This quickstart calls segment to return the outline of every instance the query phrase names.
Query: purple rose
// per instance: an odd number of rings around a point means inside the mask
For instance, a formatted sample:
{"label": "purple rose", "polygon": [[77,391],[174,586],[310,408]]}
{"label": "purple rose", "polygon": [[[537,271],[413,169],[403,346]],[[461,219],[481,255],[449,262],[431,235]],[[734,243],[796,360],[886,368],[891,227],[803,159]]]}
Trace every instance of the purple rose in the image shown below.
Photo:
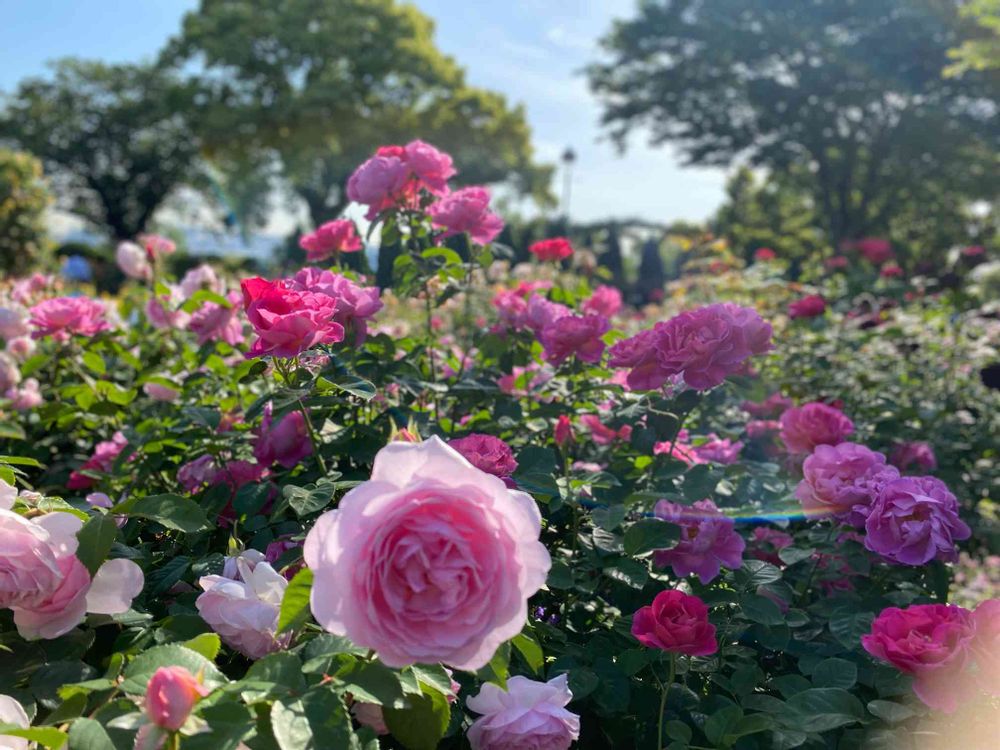
{"label": "purple rose", "polygon": [[859,526],[864,524],[865,512],[884,484],[899,477],[899,472],[893,467],[887,466],[884,455],[859,444],[846,442],[835,445],[818,445],[803,464],[803,479],[794,492],[807,514],[851,514],[850,521]]}
{"label": "purple rose", "polygon": [[737,568],[741,565],[745,542],[735,531],[733,519],[726,517],[710,499],[704,499],[688,507],[662,500],[655,505],[654,513],[657,518],[681,526],[681,539],[674,548],[654,551],[654,563],[660,567],[671,566],[676,576],[682,577],[695,573],[705,585],[718,577],[721,567]]}

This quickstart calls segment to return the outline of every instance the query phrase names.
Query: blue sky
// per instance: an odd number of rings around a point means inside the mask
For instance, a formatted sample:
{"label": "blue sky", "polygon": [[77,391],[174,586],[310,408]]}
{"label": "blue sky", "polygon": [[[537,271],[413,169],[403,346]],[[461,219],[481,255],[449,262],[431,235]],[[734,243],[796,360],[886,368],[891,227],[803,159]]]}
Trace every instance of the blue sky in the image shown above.
{"label": "blue sky", "polygon": [[[635,0],[508,0],[504,2],[458,0],[416,0],[415,4],[436,21],[438,46],[466,67],[470,83],[503,92],[511,102],[524,103],[539,157],[554,162],[568,145],[577,152],[571,209],[574,220],[593,220],[617,216],[635,216],[658,221],[707,218],[722,201],[724,175],[717,170],[681,168],[670,148],[648,149],[637,136],[624,156],[619,156],[611,144],[600,140],[599,107],[589,93],[580,69],[597,56],[597,39],[609,28],[612,18],[629,16]],[[10,91],[23,76],[45,73],[45,61],[69,55],[119,61],[149,59],[168,37],[177,31],[182,14],[198,4],[191,0],[0,0],[0,91]]]}

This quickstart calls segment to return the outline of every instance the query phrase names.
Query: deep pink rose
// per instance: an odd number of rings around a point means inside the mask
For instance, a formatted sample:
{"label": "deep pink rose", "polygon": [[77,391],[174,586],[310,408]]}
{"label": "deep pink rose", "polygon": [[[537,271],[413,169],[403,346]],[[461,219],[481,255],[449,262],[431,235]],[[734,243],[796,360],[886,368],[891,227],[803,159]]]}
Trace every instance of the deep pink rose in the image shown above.
{"label": "deep pink rose", "polygon": [[863,238],[852,243],[852,247],[860,253],[873,264],[879,265],[893,258],[894,254],[892,250],[891,243],[887,240],[879,238]]}
{"label": "deep pink rose", "polygon": [[204,455],[179,466],[177,473],[177,480],[187,492],[193,493],[212,480],[217,470],[212,455]]}
{"label": "deep pink rose", "polygon": [[500,478],[510,487],[515,487],[510,477],[517,468],[518,464],[513,455],[513,451],[507,443],[493,435],[474,433],[465,437],[448,441],[448,445],[459,453],[474,466],[482,471]]}
{"label": "deep pink rose", "polygon": [[932,604],[928,605],[915,605],[902,609],[890,607],[882,611],[872,624],[870,633],[861,637],[862,645],[868,653],[906,673],[912,675],[914,692],[929,707],[951,713],[958,707],[963,681],[962,672],[966,665],[975,633],[975,624],[972,613],[955,605]]}
{"label": "deep pink rose", "polygon": [[702,600],[677,590],[665,590],[656,595],[651,605],[640,608],[633,616],[631,631],[633,636],[645,646],[673,653],[678,653],[694,656],[703,656],[715,653],[718,649],[715,626],[710,623],[708,617],[708,608]]}
{"label": "deep pink rose", "polygon": [[55,341],[68,341],[71,335],[92,336],[99,332],[110,329],[110,325],[106,319],[106,309],[100,301],[84,297],[60,297],[43,301],[30,308],[31,317],[28,324],[33,328],[32,337],[36,339],[51,335]]}
{"label": "deep pink rose", "polygon": [[794,406],[794,402],[789,398],[783,395],[779,392],[774,392],[762,402],[742,401],[741,408],[756,417],[767,417],[778,416],[787,409]]}
{"label": "deep pink rose", "polygon": [[959,517],[957,500],[944,483],[933,477],[902,477],[885,484],[872,505],[865,522],[865,547],[891,560],[905,565],[922,565],[933,559],[952,561],[958,558],[954,542],[969,538],[971,530]]}
{"label": "deep pink rose", "polygon": [[568,686],[568,676],[564,673],[546,682],[537,682],[518,675],[508,679],[506,691],[491,683],[483,683],[479,693],[466,699],[466,706],[472,711],[482,715],[468,728],[467,737],[473,750],[567,750],[579,736],[580,724],[579,716],[564,708],[574,698]]}
{"label": "deep pink rose", "polygon": [[265,409],[261,425],[257,433],[257,440],[254,447],[254,455],[260,465],[269,466],[276,462],[288,470],[292,468],[313,453],[312,446],[303,414],[298,411],[289,412],[279,419],[276,423],[272,421],[271,406],[269,403]]}
{"label": "deep pink rose", "polygon": [[489,210],[490,194],[485,187],[467,187],[456,191],[440,199],[427,209],[435,227],[445,230],[443,237],[464,233],[468,233],[473,242],[484,245],[490,243],[499,234],[503,227],[503,220]]}
{"label": "deep pink rose", "polygon": [[812,318],[823,314],[826,309],[826,300],[820,295],[816,294],[812,294],[790,303],[788,310],[790,319],[803,318]]}
{"label": "deep pink rose", "polygon": [[723,514],[711,500],[705,498],[689,507],[662,500],[657,503],[654,509],[655,516],[668,523],[678,524],[681,528],[680,540],[673,548],[654,551],[653,562],[660,567],[670,567],[679,578],[695,573],[703,584],[709,583],[719,575],[722,566],[732,569],[740,568],[745,542],[735,530],[735,521]]}
{"label": "deep pink rose", "polygon": [[79,469],[72,472],[67,483],[67,488],[72,490],[88,488],[96,484],[97,480],[81,472],[90,471],[101,473],[109,473],[118,457],[127,444],[127,440],[121,432],[115,432],[110,441],[102,441],[96,444],[92,455]]}
{"label": "deep pink rose", "polygon": [[573,254],[573,249],[568,239],[564,237],[556,237],[535,242],[529,246],[528,251],[541,261],[554,262],[558,262],[567,258]]}
{"label": "deep pink rose", "polygon": [[329,221],[321,225],[313,232],[300,236],[299,245],[306,252],[307,261],[316,262],[325,260],[337,254],[354,252],[362,250],[362,243],[353,222],[345,219]]}
{"label": "deep pink rose", "polygon": [[307,536],[304,549],[306,563],[315,575],[311,601],[314,617],[329,632],[346,636],[357,646],[374,649],[387,666],[442,662],[460,669],[475,670],[488,663],[499,644],[519,633],[527,620],[527,599],[543,585],[550,565],[549,553],[539,541],[540,515],[534,500],[525,493],[508,489],[500,479],[479,470],[435,436],[422,443],[391,442],[376,455],[370,480],[347,492],[336,509],[322,515]]}
{"label": "deep pink rose", "polygon": [[754,251],[754,260],[758,262],[767,262],[777,258],[777,254],[772,249],[765,247],[761,247]]}
{"label": "deep pink rose", "polygon": [[320,344],[332,344],[343,340],[345,333],[343,325],[334,320],[338,303],[336,299],[325,294],[292,290],[285,280],[269,281],[259,278],[242,280],[243,301],[247,316],[257,335],[248,355],[252,357],[267,355],[288,358],[294,357]]}
{"label": "deep pink rose", "polygon": [[932,471],[937,468],[937,461],[934,451],[930,444],[924,441],[913,441],[897,444],[889,454],[889,461],[902,471],[915,467],[923,471]]}
{"label": "deep pink rose", "polygon": [[376,155],[360,165],[349,178],[347,185],[347,197],[352,201],[369,206],[366,217],[371,220],[384,210],[392,207],[403,197],[407,182],[408,171],[401,158],[394,156],[382,156]]}
{"label": "deep pink rose", "polygon": [[553,431],[553,437],[556,444],[561,447],[565,446],[574,441],[574,435],[571,421],[569,417],[563,414],[559,416]]}
{"label": "deep pink rose", "polygon": [[836,445],[844,441],[854,430],[853,422],[837,408],[820,402],[810,402],[801,406],[787,409],[780,417],[781,437],[789,453],[796,454],[811,453],[817,445]]}
{"label": "deep pink rose", "polygon": [[886,465],[885,456],[862,445],[844,441],[836,445],[818,445],[803,464],[803,479],[796,488],[795,495],[808,515],[820,514],[849,515],[854,525],[863,525],[866,512],[884,484],[899,477],[899,472],[894,468]]}
{"label": "deep pink rose", "polygon": [[582,305],[583,312],[611,318],[621,310],[622,304],[622,294],[616,287],[601,285],[596,288],[591,296]]}
{"label": "deep pink rose", "polygon": [[210,692],[201,682],[184,667],[176,666],[159,667],[153,674],[147,686],[145,706],[147,715],[154,724],[165,729],[176,731],[185,723],[196,703]]}
{"label": "deep pink rose", "polygon": [[703,443],[692,447],[700,462],[712,462],[725,465],[732,464],[738,461],[743,445],[741,441],[734,442],[727,438],[720,438],[712,432]]}
{"label": "deep pink rose", "polygon": [[244,338],[242,321],[239,316],[239,310],[241,299],[240,294],[236,292],[230,292],[225,296],[231,306],[227,307],[211,302],[206,302],[193,313],[188,324],[188,329],[197,335],[198,345],[203,345],[210,341],[223,341],[234,347],[243,342]]}
{"label": "deep pink rose", "polygon": [[559,318],[545,326],[537,336],[543,346],[545,357],[551,363],[557,365],[575,355],[580,361],[594,364],[599,363],[606,345],[601,338],[611,327],[608,319],[599,315],[568,315]]}
{"label": "deep pink rose", "polygon": [[420,187],[435,195],[445,195],[448,191],[447,181],[456,174],[452,159],[450,155],[421,140],[414,140],[406,145],[403,150],[404,162],[411,175],[417,179]]}
{"label": "deep pink rose", "polygon": [[586,414],[579,417],[579,421],[590,433],[591,437],[595,444],[600,445],[610,445],[618,440],[626,441],[630,439],[632,430],[631,426],[625,425],[619,429],[612,428],[606,425],[601,421],[600,417],[594,414]]}
{"label": "deep pink rose", "polygon": [[325,270],[307,268],[301,270],[287,282],[290,288],[299,291],[324,294],[336,300],[336,310],[332,320],[343,326],[345,331],[354,333],[353,341],[356,346],[362,344],[366,338],[368,329],[367,323],[383,306],[378,288],[360,286],[345,276]]}

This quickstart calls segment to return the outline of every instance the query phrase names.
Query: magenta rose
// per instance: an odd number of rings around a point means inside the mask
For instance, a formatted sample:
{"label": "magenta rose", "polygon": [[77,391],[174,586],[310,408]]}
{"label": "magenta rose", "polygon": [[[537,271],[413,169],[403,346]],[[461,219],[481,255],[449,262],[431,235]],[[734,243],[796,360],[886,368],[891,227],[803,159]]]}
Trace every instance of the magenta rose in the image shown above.
{"label": "magenta rose", "polygon": [[836,445],[844,441],[854,430],[853,422],[837,408],[820,402],[810,402],[798,407],[793,407],[786,410],[779,419],[781,430],[780,436],[789,452],[793,454],[811,453],[817,445]]}
{"label": "magenta rose", "polygon": [[924,441],[912,441],[901,443],[894,447],[889,456],[889,461],[903,472],[915,466],[918,470],[927,471],[932,471],[937,468],[937,461],[936,456],[930,444]]}
{"label": "magenta rose", "polygon": [[709,583],[719,575],[722,566],[733,569],[741,567],[745,542],[735,530],[735,521],[723,514],[711,500],[705,498],[689,507],[662,500],[656,504],[654,511],[655,516],[668,523],[678,524],[681,528],[681,539],[672,549],[654,551],[654,563],[660,567],[670,566],[679,578],[695,573],[704,585]]}
{"label": "magenta rose", "polygon": [[419,186],[434,195],[445,195],[448,191],[447,181],[456,174],[452,159],[450,155],[421,140],[414,140],[406,145],[403,150],[404,161],[408,171],[419,181]]}
{"label": "magenta rose", "polygon": [[818,445],[803,464],[803,480],[798,484],[795,493],[807,514],[851,515],[850,522],[856,525],[863,525],[866,511],[884,484],[899,477],[899,472],[893,467],[887,466],[884,455],[859,444],[847,442],[836,445]]}
{"label": "magenta rose", "polygon": [[446,230],[442,236],[446,237],[467,232],[473,242],[484,245],[489,243],[499,234],[503,227],[503,220],[489,210],[490,194],[485,187],[467,187],[456,191],[440,199],[427,209],[435,227]]}
{"label": "magenta rose", "polygon": [[538,241],[530,245],[528,249],[531,254],[541,261],[552,262],[558,262],[567,258],[573,254],[573,249],[568,239],[564,237],[557,237]]}
{"label": "magenta rose", "polygon": [[363,247],[353,221],[342,219],[328,222],[321,225],[313,232],[300,236],[299,244],[302,249],[306,251],[307,260],[313,262],[321,261],[338,254],[360,251]]}
{"label": "magenta rose", "polygon": [[748,412],[753,416],[761,418],[778,416],[787,409],[794,406],[794,401],[778,392],[770,394],[763,402],[743,401],[741,405],[742,409]]}
{"label": "magenta rose", "polygon": [[812,318],[822,315],[826,309],[826,304],[825,300],[821,295],[813,294],[804,297],[791,303],[788,309],[790,319],[805,318]]}
{"label": "magenta rose", "polygon": [[260,465],[269,466],[275,462],[287,469],[291,469],[312,453],[312,447],[303,413],[296,411],[288,413],[275,422],[273,421],[271,405],[269,403],[265,409],[261,425],[257,433],[258,437],[254,447],[254,455]]}
{"label": "magenta rose", "polygon": [[254,357],[266,355],[290,358],[321,344],[332,344],[343,340],[345,332],[343,325],[334,320],[337,309],[337,300],[327,295],[291,289],[285,281],[268,281],[261,278],[250,278],[242,281],[243,301],[247,316],[257,336],[247,356]]}
{"label": "magenta rose", "polygon": [[913,689],[919,699],[932,708],[952,713],[958,706],[959,698],[964,691],[965,683],[962,673],[966,665],[976,629],[972,613],[955,605],[932,604],[911,606],[905,609],[890,607],[882,611],[872,624],[870,633],[861,637],[862,645],[867,652],[903,672],[913,676]]}
{"label": "magenta rose", "polygon": [[372,220],[381,212],[393,206],[403,195],[407,181],[408,171],[401,158],[394,156],[386,156],[376,155],[363,163],[352,173],[347,184],[347,196],[349,200],[368,206],[367,219]]}
{"label": "magenta rose", "polygon": [[621,293],[617,288],[606,285],[599,285],[590,296],[582,305],[583,312],[611,318],[620,311],[623,303]]}
{"label": "magenta rose", "polygon": [[345,331],[354,333],[353,341],[356,346],[362,344],[366,338],[368,321],[383,307],[378,287],[362,287],[345,276],[325,270],[307,268],[300,271],[288,281],[289,287],[300,291],[324,294],[336,300],[336,310],[333,317],[333,321],[343,326]]}
{"label": "magenta rose", "polygon": [[29,325],[33,328],[32,337],[36,339],[50,336],[57,341],[68,341],[71,335],[92,336],[99,332],[109,329],[110,325],[106,319],[106,309],[100,301],[82,297],[60,297],[43,301],[30,308],[30,316]]}
{"label": "magenta rose", "polygon": [[518,465],[513,455],[513,451],[507,443],[496,437],[488,434],[474,433],[462,438],[452,440],[448,442],[449,446],[458,452],[475,467],[487,473],[501,478],[508,487],[516,488],[511,477]]}
{"label": "magenta rose", "polygon": [[958,516],[958,501],[942,481],[932,476],[899,478],[885,484],[872,505],[865,522],[865,546],[892,561],[908,565],[922,565],[933,559],[952,561],[958,558],[954,542],[969,538],[971,530]]}
{"label": "magenta rose", "polygon": [[633,616],[631,634],[645,646],[673,653],[678,653],[694,656],[703,656],[715,653],[718,649],[715,626],[710,623],[708,617],[708,608],[700,598],[676,590],[665,590],[656,595],[651,605],[640,608]]}
{"label": "magenta rose", "polygon": [[574,356],[581,361],[593,364],[600,363],[605,347],[602,337],[610,328],[610,323],[607,318],[597,315],[578,316],[573,314],[558,318],[544,327],[538,337],[543,346],[546,360],[557,365]]}
{"label": "magenta rose", "polygon": [[323,514],[306,537],[304,557],[315,577],[311,600],[314,617],[328,632],[346,636],[359,647],[374,649],[387,666],[440,662],[472,671],[485,665],[500,644],[520,632],[527,619],[527,599],[543,585],[550,565],[549,553],[539,539],[541,520],[535,501],[525,493],[508,489],[501,479],[481,471],[435,436],[422,443],[392,442],[375,457],[371,479],[345,494],[338,509]]}
{"label": "magenta rose", "polygon": [[853,243],[853,248],[859,252],[872,263],[876,265],[880,265],[893,258],[894,254],[890,242],[884,239],[871,237],[858,240]]}
{"label": "magenta rose", "polygon": [[720,438],[712,432],[705,441],[692,448],[700,462],[712,462],[725,465],[732,464],[739,460],[740,452],[743,447],[743,443],[739,441],[734,442],[727,438]]}
{"label": "magenta rose", "polygon": [[127,440],[121,432],[115,432],[110,441],[102,441],[96,444],[92,456],[77,470],[71,472],[67,485],[67,489],[87,489],[97,483],[96,479],[83,473],[87,471],[98,473],[109,473],[118,457],[127,445]]}
{"label": "magenta rose", "polygon": [[568,686],[568,676],[564,673],[546,682],[533,681],[519,675],[508,679],[506,691],[491,683],[483,683],[479,693],[466,699],[467,709],[482,715],[468,728],[467,737],[473,750],[567,750],[579,736],[580,717],[564,708],[574,698]]}

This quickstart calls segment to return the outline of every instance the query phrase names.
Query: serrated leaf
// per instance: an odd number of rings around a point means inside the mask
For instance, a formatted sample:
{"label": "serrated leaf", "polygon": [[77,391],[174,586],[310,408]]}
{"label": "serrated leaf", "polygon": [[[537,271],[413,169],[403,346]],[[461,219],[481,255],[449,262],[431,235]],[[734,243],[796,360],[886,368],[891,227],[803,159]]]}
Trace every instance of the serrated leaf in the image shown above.
{"label": "serrated leaf", "polygon": [[289,583],[283,596],[280,610],[277,634],[300,629],[311,616],[310,602],[313,579],[313,572],[308,568],[302,568]]}
{"label": "serrated leaf", "polygon": [[76,555],[93,577],[107,558],[118,532],[118,528],[114,518],[109,515],[100,514],[91,517],[80,529],[77,533],[78,547]]}
{"label": "serrated leaf", "polygon": [[214,661],[218,654],[221,648],[221,641],[218,635],[214,633],[202,633],[195,637],[184,642],[182,646],[200,654],[210,661]]}
{"label": "serrated leaf", "polygon": [[513,638],[511,643],[525,659],[529,666],[535,674],[540,674],[544,665],[544,655],[541,647],[535,638],[524,631]]}

